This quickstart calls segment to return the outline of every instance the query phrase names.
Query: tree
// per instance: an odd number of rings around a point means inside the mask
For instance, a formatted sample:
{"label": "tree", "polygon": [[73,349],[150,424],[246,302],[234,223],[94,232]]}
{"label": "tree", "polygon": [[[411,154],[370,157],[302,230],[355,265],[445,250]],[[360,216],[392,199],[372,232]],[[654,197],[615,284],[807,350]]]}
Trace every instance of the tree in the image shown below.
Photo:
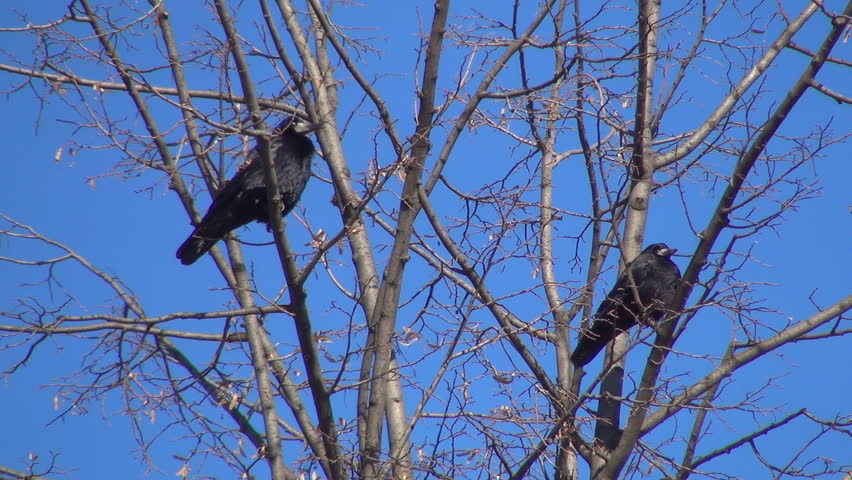
{"label": "tree", "polygon": [[[207,2],[205,11],[178,2],[112,3],[76,0],[48,21],[30,19],[46,12],[20,12],[1,66],[10,97],[33,97],[45,103],[61,101],[76,130],[66,149],[81,158],[106,148],[119,161],[89,180],[141,182],[140,193],[164,194],[197,222],[211,195],[255,142],[261,147],[268,185],[272,185],[267,131],[283,113],[301,115],[317,125],[315,175],[295,216],[234,233],[190,270],[199,297],[182,294],[190,285],[172,286],[177,300],[142,297],[126,275],[39,231],[38,220],[3,216],[2,239],[22,254],[1,257],[20,278],[42,277],[16,290],[1,326],[6,375],[25,375],[27,365],[55,344],[84,348],[79,368],[54,387],[58,418],[85,412],[96,401],[122,405],[146,462],[157,468],[161,443],[173,437],[184,478],[214,476],[224,467],[251,478],[524,478],[729,477],[761,475],[815,477],[837,475],[851,466],[821,453],[823,442],[849,447],[852,419],[818,396],[780,406],[774,377],[755,383],[751,364],[767,365],[804,342],[835,350],[850,331],[851,296],[828,275],[812,282],[835,296],[797,289],[797,318],[788,317],[758,260],[771,252],[757,243],[779,236],[798,208],[823,192],[822,158],[844,156],[850,99],[838,91],[850,62],[832,55],[848,27],[852,4],[809,3],[794,15],[774,4],[690,3],[673,8],[656,2],[585,4],[548,0],[537,5],[457,5],[445,0],[390,12],[336,2]],[[683,283],[665,321],[617,339],[605,356],[584,371],[570,365],[571,345],[616,275],[648,243],[663,241],[679,249]],[[32,459],[29,465],[2,467],[8,479],[57,473]],[[149,231],[174,233],[175,248],[190,227],[159,222]],[[145,239],[130,238],[124,247],[145,259],[165,255],[145,250]],[[821,118],[802,111],[806,102],[821,102]],[[807,253],[813,245],[783,244],[792,254]],[[843,236],[842,227],[826,225],[822,236]],[[270,188],[271,212],[281,211],[277,192]],[[729,453],[748,458],[739,466],[724,461]]]}

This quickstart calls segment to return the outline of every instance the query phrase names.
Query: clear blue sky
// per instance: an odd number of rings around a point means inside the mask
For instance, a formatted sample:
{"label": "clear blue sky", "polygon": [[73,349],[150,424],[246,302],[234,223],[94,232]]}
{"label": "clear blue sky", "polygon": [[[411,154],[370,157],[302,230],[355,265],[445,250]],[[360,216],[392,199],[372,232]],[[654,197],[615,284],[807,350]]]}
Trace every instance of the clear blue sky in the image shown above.
{"label": "clear blue sky", "polygon": [[[0,211],[69,246],[104,270],[119,276],[144,301],[150,315],[189,310],[218,309],[228,296],[210,289],[221,282],[207,279],[216,272],[208,258],[187,269],[174,260],[174,250],[191,229],[174,193],[161,181],[150,191],[141,191],[161,177],[153,174],[131,179],[97,178],[120,159],[116,150],[87,150],[73,157],[66,148],[59,162],[54,157],[77,134],[66,121],[75,118],[66,105],[54,99],[42,105],[26,90],[0,98],[0,135],[5,148],[3,154],[4,187],[0,191]],[[88,346],[65,339],[48,340],[22,371],[3,378],[0,393],[0,464],[22,470],[30,451],[47,460],[54,451],[60,464],[74,469],[68,478],[105,479],[137,477],[141,469],[133,434],[114,394],[102,403],[88,403],[88,414],[71,416],[55,422],[53,383],[62,375],[78,370]],[[753,256],[762,264],[748,263],[740,280],[776,284],[759,288],[769,299],[765,305],[799,321],[815,312],[809,296],[823,308],[851,292],[850,219],[852,168],[848,144],[827,148],[822,159],[803,168],[802,177],[819,178],[821,194],[787,213],[775,233],[755,236]],[[781,376],[770,390],[773,405],[807,406],[823,417],[851,413],[852,378],[835,370],[849,364],[849,338],[796,345],[751,366],[725,392],[733,398],[774,376]],[[414,81],[411,62],[417,38],[403,30],[416,12],[396,1],[380,7],[351,8],[350,25],[369,25],[374,19],[393,41],[381,40],[383,71],[395,74],[378,85],[401,87],[388,97],[404,133],[411,124]],[[472,190],[491,163],[506,159],[505,141],[475,131],[459,145],[447,173]],[[795,110],[784,132],[801,133],[834,114],[833,130],[848,133],[852,120],[849,110],[811,90]],[[646,240],[664,240],[687,255],[697,242],[686,227],[673,189],[653,200],[671,205],[676,214],[651,216]],[[12,310],[23,284],[42,280],[44,273],[0,263],[0,310]],[[315,224],[334,232],[340,221],[331,212],[329,187],[314,179],[302,200]],[[730,321],[705,314],[679,346],[701,352],[709,337],[717,341],[730,331]],[[778,100],[793,80],[785,72],[799,74],[803,58],[787,51],[783,65],[768,81]],[[157,465],[150,478],[172,478],[183,463],[171,457],[173,442],[157,443]],[[690,124],[714,107],[720,91],[694,91],[696,109],[671,120]],[[0,256],[36,259],[45,252],[18,244],[0,244]],[[372,155],[369,142],[358,142],[350,134],[344,142],[353,161],[363,162]],[[838,69],[828,69],[818,78],[849,96],[848,80]],[[64,13],[63,2],[48,2],[31,13],[36,22]],[[849,462],[848,443],[821,445],[826,456]],[[0,46],[25,58],[31,46],[7,43],[17,35],[0,32]],[[108,291],[87,290],[79,293],[88,306],[106,302]],[[280,284],[280,274],[258,261],[263,283]],[[0,27],[21,26],[6,6],[0,8]],[[576,181],[577,164],[568,164],[558,172],[566,185]],[[823,31],[809,30],[796,41],[814,48]],[[320,303],[314,305],[316,319],[334,324],[335,317]],[[752,430],[752,424],[745,418],[714,428]],[[69,290],[81,281],[80,272],[62,270]],[[19,353],[0,350],[0,369],[6,369]],[[852,59],[852,46],[840,43],[833,55]],[[22,79],[5,73],[0,74],[0,90]],[[581,281],[583,273],[563,268],[561,279]],[[697,205],[715,194],[693,190]],[[779,445],[772,453],[784,458],[784,438],[771,440]],[[562,189],[563,208],[571,209],[569,189]],[[252,226],[252,238],[265,239],[262,227]],[[739,453],[723,461],[738,469]],[[444,62],[461,62],[457,52],[450,52]],[[301,250],[308,239],[303,235],[292,242]],[[358,102],[343,89],[343,104]],[[227,478],[231,473],[204,471],[208,475]],[[784,435],[801,435],[793,424]],[[188,14],[175,5],[174,18]],[[275,327],[285,336],[290,323]],[[515,161],[526,152],[511,152]],[[675,259],[684,268],[687,258]],[[541,313],[542,304],[530,312]],[[0,348],[9,344],[0,338]]]}

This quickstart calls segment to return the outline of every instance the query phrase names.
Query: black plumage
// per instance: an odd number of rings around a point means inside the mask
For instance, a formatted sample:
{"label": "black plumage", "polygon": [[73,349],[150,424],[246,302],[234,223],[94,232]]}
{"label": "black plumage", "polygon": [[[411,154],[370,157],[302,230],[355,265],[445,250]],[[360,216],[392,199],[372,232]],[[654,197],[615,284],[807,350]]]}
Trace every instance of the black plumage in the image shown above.
{"label": "black plumage", "polygon": [[[269,223],[267,195],[260,151],[257,144],[248,154],[245,162],[231,180],[221,188],[201,221],[192,233],[176,252],[176,256],[185,266],[194,263],[230,231],[254,221]],[[311,175],[311,161],[315,151],[313,142],[305,135],[313,129],[310,124],[296,117],[287,117],[277,128],[269,143],[283,206],[282,216],[286,216],[298,202]]]}
{"label": "black plumage", "polygon": [[[603,349],[605,345],[623,331],[627,330],[638,323],[646,323],[659,321],[670,307],[676,293],[681,276],[680,270],[670,257],[677,250],[669,248],[665,243],[657,243],[649,246],[631,262],[597,310],[591,327],[582,330],[578,343],[571,357],[572,362],[578,366],[585,366]],[[637,295],[640,303],[636,302]]]}

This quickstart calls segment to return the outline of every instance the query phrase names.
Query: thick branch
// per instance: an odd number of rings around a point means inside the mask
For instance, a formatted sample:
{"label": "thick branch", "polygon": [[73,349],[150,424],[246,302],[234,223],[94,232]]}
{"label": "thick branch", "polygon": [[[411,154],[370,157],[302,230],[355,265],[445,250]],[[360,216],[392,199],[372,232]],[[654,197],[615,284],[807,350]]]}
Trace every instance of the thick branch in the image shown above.
{"label": "thick branch", "polygon": [[[683,278],[683,284],[675,304],[675,310],[681,310],[692,286],[696,283],[700,269],[706,261],[710,250],[721,232],[728,225],[728,214],[745,180],[757,159],[809,85],[809,80],[814,78],[824,63],[829,53],[840,37],[852,11],[852,2],[848,2],[842,16],[835,19],[833,27],[816,55],[782,102],[774,112],[738,163],[728,185],[719,202],[710,223],[701,236],[701,240]],[[617,450],[603,470],[605,477],[614,477],[623,467],[636,441],[645,429],[647,412],[653,396],[654,388],[662,365],[671,345],[672,334],[675,327],[675,321],[664,322],[647,363],[636,398],[636,404],[632,410]],[[781,344],[782,336],[775,336],[773,341],[761,342],[761,346],[738,355],[734,359],[753,360],[765,348],[776,348]],[[838,305],[811,319],[813,323],[825,322],[850,308],[851,296]],[[693,388],[686,396],[690,401],[711,387],[707,382],[702,388]],[[808,321],[787,330],[791,332],[806,329],[800,335],[810,330]],[[724,373],[731,365],[725,364],[717,374],[717,381],[731,372]],[[655,418],[669,408],[654,413]],[[676,409],[683,405],[678,404]]]}
{"label": "thick branch", "polygon": [[424,65],[422,88],[418,93],[420,103],[415,134],[412,140],[412,157],[408,162],[402,195],[397,232],[379,293],[377,306],[369,322],[370,327],[375,333],[370,404],[367,412],[365,448],[362,457],[362,473],[367,480],[379,479],[379,455],[381,447],[381,428],[386,407],[391,359],[392,339],[396,323],[405,266],[408,259],[414,221],[421,209],[418,193],[422,179],[425,161],[431,149],[430,137],[435,109],[435,97],[446,23],[449,13],[449,0],[438,0],[435,5]]}
{"label": "thick branch", "polygon": [[[127,83],[108,82],[90,79],[67,73],[53,74],[37,70],[22,68],[0,63],[0,71],[4,71],[33,78],[42,79],[51,83],[66,84],[85,87],[90,87],[98,90],[131,91]],[[191,98],[215,100],[235,104],[249,104],[245,96],[238,96],[219,91],[186,89],[185,93]],[[180,96],[179,89],[168,87],[153,87],[149,85],[133,84],[132,89],[138,93],[153,93],[160,96]],[[264,108],[295,113],[294,109],[288,104],[268,99],[262,98],[257,101]]]}
{"label": "thick branch", "polygon": [[794,35],[803,27],[806,22],[819,8],[818,2],[811,2],[796,19],[789,23],[785,29],[768,48],[764,55],[750,70],[726,97],[708,118],[688,139],[673,150],[657,156],[653,161],[658,168],[675,162],[683,158],[699,147],[702,143],[729,113],[750,87],[759,79],[788,44]]}
{"label": "thick branch", "polygon": [[647,433],[662,422],[679,411],[723,379],[742,367],[790,342],[794,341],[837,318],[852,309],[852,296],[851,294],[834,305],[780,332],[776,335],[765,340],[727,359],[712,372],[677,396],[670,402],[646,417],[641,424],[641,434]]}
{"label": "thick branch", "polygon": [[[284,466],[280,433],[278,429],[276,408],[262,337],[265,333],[257,317],[252,314],[245,317],[246,331],[248,332],[253,368],[266,431],[266,455],[269,461],[270,472],[273,480],[295,479],[295,474]],[[263,120],[248,65],[244,57],[237,33],[229,12],[229,7],[224,0],[216,0],[215,5],[217,14],[225,33],[250,110],[253,127],[258,130],[263,130]],[[280,253],[281,218],[279,212],[283,211],[280,193],[271,156],[268,138],[264,136],[258,136],[257,141],[261,156],[266,186],[268,206],[273,227],[277,230],[276,242]],[[250,284],[244,268],[234,268],[239,287],[237,293],[243,306],[253,306],[253,300],[249,290]]]}

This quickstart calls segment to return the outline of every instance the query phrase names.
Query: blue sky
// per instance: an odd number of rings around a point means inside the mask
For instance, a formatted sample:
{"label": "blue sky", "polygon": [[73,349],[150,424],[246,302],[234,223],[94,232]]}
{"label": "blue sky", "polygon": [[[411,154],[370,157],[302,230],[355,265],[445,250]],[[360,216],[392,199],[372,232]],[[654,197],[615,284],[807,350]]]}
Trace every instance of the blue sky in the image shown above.
{"label": "blue sky", "polygon": [[[119,160],[120,153],[112,149],[84,150],[73,156],[67,149],[71,137],[83,143],[100,141],[72,128],[68,106],[54,97],[42,105],[27,89],[0,98],[0,135],[5,146],[2,163],[7,181],[0,191],[0,212],[66,245],[123,281],[143,302],[148,314],[223,308],[230,299],[208,258],[187,269],[174,259],[174,249],[191,231],[188,219],[159,173],[147,172],[135,178],[100,177]],[[52,452],[59,453],[58,463],[72,469],[69,478],[137,478],[142,465],[128,420],[116,395],[86,405],[87,415],[71,415],[55,422],[54,398],[59,377],[81,369],[81,356],[91,345],[61,337],[46,341],[22,371],[4,378],[0,390],[0,429],[16,434],[0,436],[0,465],[22,469],[30,451],[46,461]],[[847,144],[827,148],[823,158],[802,168],[801,177],[819,180],[820,195],[798,205],[775,230],[752,238],[756,262],[746,264],[738,280],[771,284],[756,287],[767,299],[766,306],[784,313],[764,316],[769,326],[783,326],[783,315],[799,321],[815,312],[809,296],[823,308],[850,293],[850,182],[852,171]],[[767,402],[787,412],[804,405],[818,415],[849,414],[852,380],[830,368],[848,363],[849,338],[798,344],[749,367],[724,392],[731,400],[777,376]],[[378,82],[404,132],[409,132],[413,117],[414,65],[416,10],[397,1],[347,10],[347,26],[364,27],[380,24],[376,46],[384,52],[367,60],[387,75]],[[511,142],[483,128],[464,134],[445,173],[468,192],[476,191],[530,153],[524,146],[510,151]],[[650,217],[645,243],[663,239],[687,256],[696,243],[675,190],[664,190],[652,200],[660,211]],[[852,119],[849,110],[810,90],[780,133],[794,136],[834,115],[833,131],[848,134]],[[692,98],[676,109],[662,127],[671,131],[692,128],[713,108],[724,91],[715,88],[713,52],[708,52],[706,81],[689,90]],[[734,322],[711,311],[700,316],[680,344],[682,349],[720,355]],[[0,272],[0,311],[14,310],[16,297],[38,291],[47,304],[56,299],[42,289],[21,286],[44,280],[44,272],[2,262]],[[330,233],[340,225],[330,203],[331,187],[313,178],[297,213]],[[62,266],[59,273],[81,301],[75,312],[108,304],[111,293],[90,281],[81,271]],[[566,209],[580,209],[574,195],[587,189],[579,160],[568,160],[558,168],[557,204]],[[786,52],[778,69],[766,80],[770,98],[760,105],[777,103],[793,80],[806,60],[799,54]],[[157,461],[150,478],[172,478],[183,462],[170,456],[190,444],[170,433],[151,450]],[[245,247],[262,290],[274,293],[283,281],[268,247]],[[340,314],[321,301],[326,280],[317,274],[308,284],[316,330],[343,328]],[[374,157],[371,144],[362,138],[370,132],[355,119],[343,142],[356,172]],[[717,438],[709,439],[707,450],[724,443],[732,432],[745,433],[774,414],[759,413],[726,419]],[[512,263],[509,273],[492,282],[496,293],[509,293],[528,283],[532,270]],[[693,187],[686,202],[699,227],[717,192]],[[36,259],[46,251],[22,242],[0,243],[0,256]],[[789,454],[784,437],[804,434],[795,423],[782,436],[760,441],[779,458]],[[737,451],[714,466],[748,478],[753,472]],[[545,313],[546,304],[530,305],[530,296],[507,299],[506,304],[534,317]],[[841,92],[848,82],[841,69],[827,68],[818,78]],[[848,442],[818,444],[824,455],[848,462]],[[569,252],[575,244],[568,238],[581,223],[567,218],[560,226],[560,246]],[[289,319],[267,326],[281,343],[294,343]],[[25,58],[31,46],[17,43],[16,35],[2,32],[3,48]],[[569,268],[567,254],[558,272],[560,279],[577,286],[586,272]],[[36,22],[64,12],[62,1],[28,12]],[[443,63],[450,78],[467,59],[457,50],[449,50]],[[445,215],[463,217],[464,209],[441,198],[448,191],[439,189],[435,199]],[[681,366],[694,381],[709,365],[706,361],[685,359]],[[796,41],[813,49],[825,32],[810,27]],[[344,86],[341,90],[343,118],[361,98]],[[305,229],[289,227],[298,252],[309,253]],[[269,239],[262,226],[253,225],[243,235],[252,242]],[[0,11],[0,27],[18,26],[17,18],[5,6]],[[5,369],[20,356],[17,352],[0,350],[0,368]],[[852,56],[849,43],[840,43],[832,55],[848,59]],[[636,376],[644,358],[637,354],[628,365],[628,375]],[[477,403],[484,410],[498,401],[486,390]],[[184,4],[172,2],[174,19],[191,15]],[[0,74],[2,91],[21,79],[6,73]],[[421,318],[401,318],[397,325],[423,328]],[[142,427],[146,436],[158,431],[168,420],[160,418],[156,424]],[[194,471],[225,478],[228,471],[204,471],[205,464],[195,464]],[[418,343],[402,351],[415,357],[429,349]],[[194,88],[217,88],[200,74]],[[476,312],[471,321],[494,324],[483,312]],[[712,158],[721,172],[731,165],[724,158]],[[115,118],[132,118],[132,112],[116,107]],[[314,172],[327,178],[327,171],[317,158]],[[412,280],[405,287],[411,295],[420,285]],[[146,50],[127,49],[144,61]],[[488,243],[484,232],[469,241]],[[427,380],[432,371],[424,367],[417,373]],[[179,32],[188,40],[194,31],[185,28]],[[371,37],[371,30],[356,30],[360,37]],[[682,256],[675,261],[684,269],[688,259]],[[419,14],[427,16],[430,8],[424,3]],[[389,185],[398,192],[401,184],[393,179]],[[786,147],[772,143],[770,153]],[[562,148],[576,148],[568,138]],[[508,370],[511,362],[494,361]],[[456,14],[471,13],[465,5]]]}

